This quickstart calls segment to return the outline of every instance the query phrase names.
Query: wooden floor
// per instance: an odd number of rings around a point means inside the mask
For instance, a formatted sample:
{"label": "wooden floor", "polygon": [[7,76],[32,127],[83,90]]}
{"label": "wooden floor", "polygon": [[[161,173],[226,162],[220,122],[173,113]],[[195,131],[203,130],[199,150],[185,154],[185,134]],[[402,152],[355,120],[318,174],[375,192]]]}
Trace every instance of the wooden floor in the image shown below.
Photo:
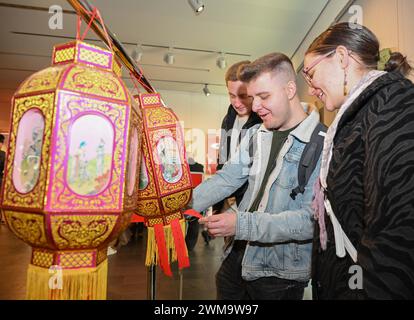
{"label": "wooden floor", "polygon": [[[108,285],[107,300],[141,300],[147,298],[147,270],[144,265],[146,242],[145,244],[145,233],[143,237],[133,239],[127,245],[120,248],[117,253],[108,257]],[[200,233],[195,249],[189,252],[191,267],[183,270],[183,281],[182,300],[197,300],[201,299],[212,300],[216,298],[215,285],[215,274],[220,264],[220,258],[222,251],[223,239],[216,239],[206,245]],[[16,300],[25,299],[26,273],[31,251],[30,247],[14,236],[5,225],[1,225],[0,230],[0,300]],[[156,276],[157,284],[156,288],[157,300],[178,300],[180,292],[180,280],[176,264],[173,264],[173,278],[166,277],[157,266]]]}

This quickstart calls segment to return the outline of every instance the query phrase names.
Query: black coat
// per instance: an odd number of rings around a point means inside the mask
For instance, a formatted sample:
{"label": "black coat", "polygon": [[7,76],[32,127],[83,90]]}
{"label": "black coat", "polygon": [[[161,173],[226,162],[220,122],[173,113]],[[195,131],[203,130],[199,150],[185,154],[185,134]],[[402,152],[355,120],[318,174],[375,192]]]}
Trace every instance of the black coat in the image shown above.
{"label": "black coat", "polygon": [[356,273],[349,270],[354,263],[348,255],[344,258],[338,258],[335,253],[335,247],[332,224],[325,214],[325,219],[328,237],[327,251],[321,251],[319,240],[319,228],[316,222],[313,262],[312,266],[314,298],[327,299],[414,299],[414,85],[398,73],[388,73],[375,81],[359,96],[344,114],[339,124],[334,141],[333,155],[328,174],[328,196],[335,214],[344,230],[357,250],[359,259],[356,264],[362,268],[363,290],[350,290],[349,281]]}
{"label": "black coat", "polygon": [[[229,105],[227,113],[222,122],[221,129],[225,131],[227,135],[225,141],[221,141],[220,143],[225,145],[227,160],[229,160],[231,141],[231,137],[230,130],[232,130],[237,116],[237,113],[232,105]],[[243,125],[242,130],[250,128],[257,124],[262,123],[261,119],[255,112],[251,112],[251,113],[246,123]],[[236,202],[238,205],[241,201],[245,192],[246,192],[248,186],[248,181],[229,197],[236,197]],[[213,206],[213,210],[218,211],[222,209],[224,204],[224,200]],[[217,160],[218,165],[217,167],[217,171],[221,169],[224,164],[219,162],[220,156]],[[239,138],[239,144],[242,137],[240,133]]]}

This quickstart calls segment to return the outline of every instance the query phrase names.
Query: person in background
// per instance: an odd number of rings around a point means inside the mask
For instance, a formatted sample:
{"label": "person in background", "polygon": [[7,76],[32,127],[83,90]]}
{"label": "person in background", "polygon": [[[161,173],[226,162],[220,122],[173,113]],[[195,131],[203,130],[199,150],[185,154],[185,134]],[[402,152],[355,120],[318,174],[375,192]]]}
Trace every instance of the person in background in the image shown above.
{"label": "person in background", "polygon": [[331,27],[314,40],[305,54],[303,74],[309,86],[309,93],[321,100],[328,111],[337,111],[336,118],[328,130],[325,140],[320,177],[317,184],[314,205],[316,222],[312,273],[314,299],[414,299],[414,103],[414,84],[405,78],[412,69],[403,54],[386,49],[381,51],[378,39],[368,28],[347,23],[339,23]]}
{"label": "person in background", "polygon": [[[230,104],[226,115],[222,121],[217,171],[221,169],[225,163],[235,154],[236,150],[244,136],[253,134],[259,127],[262,121],[258,115],[252,111],[252,98],[248,96],[246,84],[239,80],[237,76],[238,70],[251,62],[246,60],[233,64],[227,71],[225,75],[225,80],[230,100]],[[241,201],[244,193],[247,189],[248,182],[247,182],[226,199],[222,200],[213,206],[213,213],[219,213],[230,208],[236,208]],[[203,235],[206,239],[207,235]]]}
{"label": "person in background", "polygon": [[300,159],[316,128],[320,126],[318,113],[314,111],[309,115],[305,112],[297,94],[296,74],[291,61],[286,55],[279,53],[271,53],[239,69],[239,79],[247,85],[247,94],[252,101],[253,111],[259,115],[263,123],[253,136],[243,138],[235,154],[225,164],[222,169],[195,189],[193,193],[192,208],[198,211],[202,211],[232,194],[248,181],[248,187],[235,213],[230,211],[202,218],[198,221],[205,225],[213,236],[227,238],[222,263],[216,275],[217,298],[227,300],[258,300],[303,299],[304,290],[310,278],[311,266],[311,253],[313,233],[313,217],[311,205],[313,196],[313,186],[319,173],[319,155],[311,154],[316,161],[314,169],[301,193],[292,196],[293,189],[297,185]]}

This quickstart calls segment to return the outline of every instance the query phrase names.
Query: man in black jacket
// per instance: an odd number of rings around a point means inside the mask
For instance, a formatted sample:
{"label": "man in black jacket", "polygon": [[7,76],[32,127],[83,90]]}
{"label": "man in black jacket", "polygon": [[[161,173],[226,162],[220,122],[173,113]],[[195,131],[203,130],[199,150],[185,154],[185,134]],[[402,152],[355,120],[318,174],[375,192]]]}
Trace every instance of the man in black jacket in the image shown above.
{"label": "man in black jacket", "polygon": [[[243,66],[250,63],[250,61],[241,61],[231,66],[227,71],[225,77],[226,85],[228,90],[230,101],[230,105],[227,113],[222,122],[220,146],[217,170],[221,169],[226,161],[234,154],[242,138],[250,131],[250,134],[259,127],[262,121],[258,115],[252,111],[252,99],[248,96],[246,85],[238,79],[237,74],[239,69]],[[233,204],[238,205],[242,199],[243,195],[247,188],[247,183],[240,188],[230,197],[218,203],[213,206],[213,212],[218,213],[231,207]]]}

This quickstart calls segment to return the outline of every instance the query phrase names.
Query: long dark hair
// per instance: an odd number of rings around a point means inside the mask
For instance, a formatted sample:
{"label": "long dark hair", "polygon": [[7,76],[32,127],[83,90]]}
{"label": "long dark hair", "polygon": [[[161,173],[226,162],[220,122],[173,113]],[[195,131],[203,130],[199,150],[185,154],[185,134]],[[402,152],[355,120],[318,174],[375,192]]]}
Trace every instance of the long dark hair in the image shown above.
{"label": "long dark hair", "polygon": [[[373,32],[364,26],[352,24],[346,22],[333,25],[314,40],[307,51],[306,54],[312,53],[322,55],[327,53],[340,45],[344,46],[356,54],[367,69],[377,69],[378,63],[380,59],[380,55],[379,51],[380,47],[379,41]],[[385,72],[398,71],[406,76],[413,70],[412,66],[408,63],[407,58],[402,54],[398,52],[392,52],[391,57],[385,66]]]}

